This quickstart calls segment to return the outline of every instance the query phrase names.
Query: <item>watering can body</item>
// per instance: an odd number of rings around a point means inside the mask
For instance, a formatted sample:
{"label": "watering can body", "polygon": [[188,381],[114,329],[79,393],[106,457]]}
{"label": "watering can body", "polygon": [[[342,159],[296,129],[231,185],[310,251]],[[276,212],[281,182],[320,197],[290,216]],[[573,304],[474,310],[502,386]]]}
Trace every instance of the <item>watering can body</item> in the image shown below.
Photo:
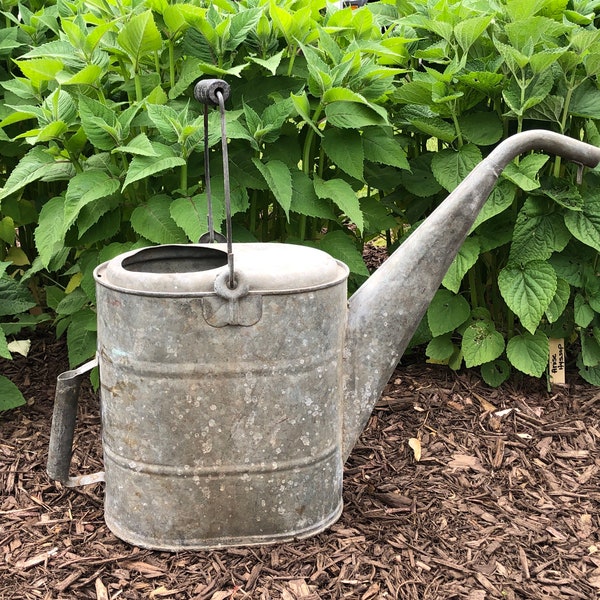
{"label": "watering can body", "polygon": [[347,268],[321,251],[292,245],[234,244],[238,294],[215,292],[215,280],[226,273],[226,254],[221,245],[162,246],[137,250],[120,256],[96,268],[101,411],[105,478],[105,519],[109,528],[120,538],[139,546],[170,551],[268,543],[304,537],[326,528],[339,517],[342,509],[342,457],[341,442],[342,346],[345,323]]}
{"label": "watering can body", "polygon": [[[342,512],[342,466],[443,278],[505,165],[520,153],[537,148],[592,167],[600,162],[600,149],[544,130],[514,135],[495,149],[347,302],[346,289],[347,267],[321,251],[301,246],[274,244],[234,244],[236,263],[234,286],[228,271],[229,250],[218,244],[161,246],[132,251],[99,266],[95,271],[98,318],[98,349],[106,488],[105,519],[114,534],[136,545],[163,550],[198,549],[283,541],[312,535],[332,524]],[[70,485],[99,480],[100,476],[69,477],[78,382],[96,362],[59,376],[47,467],[50,477]]]}

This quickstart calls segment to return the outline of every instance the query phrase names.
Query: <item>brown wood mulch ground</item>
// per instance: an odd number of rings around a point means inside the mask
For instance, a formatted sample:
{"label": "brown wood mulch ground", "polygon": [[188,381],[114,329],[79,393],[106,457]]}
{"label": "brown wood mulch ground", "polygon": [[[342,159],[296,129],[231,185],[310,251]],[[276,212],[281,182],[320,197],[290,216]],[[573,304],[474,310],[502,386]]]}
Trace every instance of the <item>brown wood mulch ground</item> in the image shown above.
{"label": "brown wood mulch ground", "polygon": [[[600,596],[600,390],[574,379],[569,386],[548,392],[542,382],[524,379],[494,391],[486,387],[472,373],[453,374],[444,368],[407,361],[395,373],[345,468],[344,515],[329,531],[296,543],[218,551],[167,553],[137,549],[117,540],[103,523],[103,484],[68,490],[49,482],[45,469],[55,376],[65,368],[64,343],[38,336],[29,357],[0,362],[0,371],[18,383],[29,401],[27,406],[0,415],[0,599],[110,599],[161,598],[202,600],[251,599],[310,600],[348,598],[364,600],[380,598],[421,599],[594,599]],[[90,472],[101,469],[98,405],[95,396],[87,389],[80,405],[74,470]],[[421,458],[415,461],[415,449],[421,447]]]}

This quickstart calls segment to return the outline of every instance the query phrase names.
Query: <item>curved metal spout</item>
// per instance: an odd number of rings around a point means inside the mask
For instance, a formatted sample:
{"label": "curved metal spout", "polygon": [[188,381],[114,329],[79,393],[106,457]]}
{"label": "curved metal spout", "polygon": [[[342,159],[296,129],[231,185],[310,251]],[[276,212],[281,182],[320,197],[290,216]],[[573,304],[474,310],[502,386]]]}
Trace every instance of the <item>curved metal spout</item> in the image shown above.
{"label": "curved metal spout", "polygon": [[346,459],[364,427],[373,408],[427,309],[443,278],[502,171],[511,160],[521,153],[531,150],[542,150],[590,167],[595,167],[600,161],[600,149],[590,145],[559,134],[543,130],[533,130],[512,136],[497,146],[367,281],[350,299],[344,354],[345,372],[343,454]]}

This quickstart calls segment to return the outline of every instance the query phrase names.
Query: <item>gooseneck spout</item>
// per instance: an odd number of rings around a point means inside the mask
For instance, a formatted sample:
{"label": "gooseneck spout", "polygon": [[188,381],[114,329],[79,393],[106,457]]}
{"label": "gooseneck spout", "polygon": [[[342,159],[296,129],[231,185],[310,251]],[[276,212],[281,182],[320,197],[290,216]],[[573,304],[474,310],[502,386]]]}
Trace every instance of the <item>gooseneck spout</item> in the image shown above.
{"label": "gooseneck spout", "polygon": [[348,457],[394,369],[412,337],[448,269],[502,171],[511,160],[521,153],[532,150],[541,150],[590,167],[595,167],[600,161],[600,149],[593,146],[556,133],[543,130],[534,130],[517,134],[504,141],[495,148],[367,281],[350,299],[344,352],[345,372],[343,450],[344,460]]}

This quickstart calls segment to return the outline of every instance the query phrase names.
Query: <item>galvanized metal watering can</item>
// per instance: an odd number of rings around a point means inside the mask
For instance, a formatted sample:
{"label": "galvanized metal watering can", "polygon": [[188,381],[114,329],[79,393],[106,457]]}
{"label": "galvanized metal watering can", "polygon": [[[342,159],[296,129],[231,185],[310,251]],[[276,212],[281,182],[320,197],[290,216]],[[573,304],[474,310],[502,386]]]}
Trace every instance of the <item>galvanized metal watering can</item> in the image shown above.
{"label": "galvanized metal watering can", "polygon": [[[105,479],[105,522],[119,538],[140,546],[170,551],[287,541],[315,534],[335,522],[341,513],[343,465],[446,272],[503,168],[518,154],[537,148],[591,167],[600,163],[600,149],[548,131],[532,131],[515,135],[499,145],[348,301],[346,292],[347,266],[318,250],[292,245],[268,244],[202,244],[157,246],[129,252],[97,267],[98,359],[59,376],[48,460],[49,476],[69,486]],[[105,473],[83,477],[68,477],[79,384],[84,374],[98,363],[100,371],[102,432]]]}

